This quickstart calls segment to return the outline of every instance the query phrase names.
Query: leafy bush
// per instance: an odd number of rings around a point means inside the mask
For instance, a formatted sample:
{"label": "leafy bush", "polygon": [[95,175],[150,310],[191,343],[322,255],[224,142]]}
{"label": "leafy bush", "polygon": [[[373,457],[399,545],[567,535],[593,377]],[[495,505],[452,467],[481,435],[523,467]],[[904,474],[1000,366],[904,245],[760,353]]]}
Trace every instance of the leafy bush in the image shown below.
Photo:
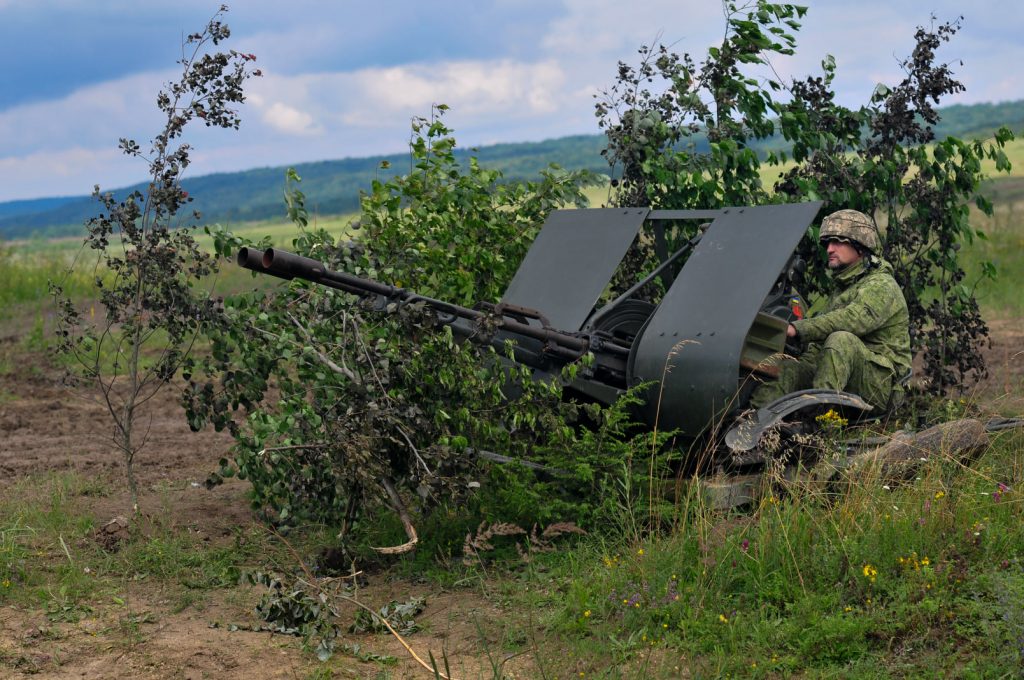
{"label": "leafy bush", "polygon": [[[615,469],[641,445],[625,438],[630,400],[609,411],[561,402],[561,381],[535,381],[530,369],[504,359],[511,349],[460,341],[421,304],[393,304],[383,311],[353,296],[297,280],[269,293],[258,292],[225,300],[226,313],[236,322],[230,331],[212,334],[212,354],[192,381],[187,399],[191,423],[231,428],[238,441],[234,461],[223,460],[219,476],[237,474],[253,482],[254,503],[278,523],[324,522],[347,529],[364,508],[383,504],[397,512],[412,539],[406,506],[412,499],[420,510],[471,504],[485,517],[525,523],[553,521],[565,513],[592,519],[608,497],[600,471]],[[594,178],[550,168],[538,182],[504,183],[499,173],[481,168],[474,160],[460,167],[453,152],[455,141],[441,119],[442,106],[433,119],[414,120],[411,173],[375,183],[362,198],[359,241],[336,245],[328,234],[308,228],[308,215],[293,172],[289,179],[288,212],[302,233],[293,243],[294,252],[325,262],[329,268],[403,286],[456,303],[498,300],[546,215],[556,207],[584,201],[579,189]],[[496,471],[474,454],[480,449],[527,457],[568,474],[557,481],[537,483],[533,471],[515,465]],[[591,489],[563,503],[552,490],[566,485]],[[241,244],[234,236],[219,231],[217,250],[226,254]],[[592,429],[577,430],[577,423],[589,419]],[[248,411],[243,422],[236,416],[242,406]],[[570,364],[566,380],[580,367]]]}

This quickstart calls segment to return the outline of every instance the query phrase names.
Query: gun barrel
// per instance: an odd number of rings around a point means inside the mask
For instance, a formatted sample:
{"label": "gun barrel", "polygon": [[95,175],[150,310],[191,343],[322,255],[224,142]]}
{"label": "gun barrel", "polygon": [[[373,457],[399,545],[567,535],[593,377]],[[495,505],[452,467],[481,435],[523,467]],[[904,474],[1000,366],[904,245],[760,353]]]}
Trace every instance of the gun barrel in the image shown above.
{"label": "gun barrel", "polygon": [[275,275],[265,268],[262,263],[264,251],[258,249],[247,247],[241,247],[236,255],[236,261],[239,266],[260,273]]}
{"label": "gun barrel", "polygon": [[[485,316],[484,312],[420,295],[409,290],[349,274],[328,269],[322,262],[272,247],[262,251],[256,248],[242,247],[237,254],[236,259],[240,267],[288,280],[297,278],[345,291],[362,297],[376,297],[381,300],[380,309],[392,302],[405,303],[422,302],[436,311],[452,318],[447,323],[457,329],[453,322],[459,318],[470,321],[477,321]],[[499,320],[498,326],[501,330],[543,342],[551,348],[550,352],[564,359],[575,359],[589,351],[590,339],[545,327],[539,327],[503,316]],[[629,349],[605,341],[604,348],[614,353],[627,354]]]}

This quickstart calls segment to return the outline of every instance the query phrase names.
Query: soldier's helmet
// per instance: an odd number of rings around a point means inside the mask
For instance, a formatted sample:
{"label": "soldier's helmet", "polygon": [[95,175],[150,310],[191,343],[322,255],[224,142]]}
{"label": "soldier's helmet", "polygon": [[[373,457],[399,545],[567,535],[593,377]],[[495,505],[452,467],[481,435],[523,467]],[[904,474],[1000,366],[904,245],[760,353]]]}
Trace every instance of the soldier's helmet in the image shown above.
{"label": "soldier's helmet", "polygon": [[820,232],[820,239],[823,243],[834,240],[842,242],[854,242],[873,252],[877,250],[878,244],[878,237],[876,229],[871,220],[864,214],[858,211],[850,209],[843,209],[826,216],[822,222]]}

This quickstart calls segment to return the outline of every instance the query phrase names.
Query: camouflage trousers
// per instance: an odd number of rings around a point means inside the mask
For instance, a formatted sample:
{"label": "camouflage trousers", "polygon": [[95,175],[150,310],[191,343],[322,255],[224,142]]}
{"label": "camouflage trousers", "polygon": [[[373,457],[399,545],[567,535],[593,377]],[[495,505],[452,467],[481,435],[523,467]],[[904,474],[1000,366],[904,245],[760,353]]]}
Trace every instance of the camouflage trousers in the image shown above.
{"label": "camouflage trousers", "polygon": [[778,379],[760,385],[751,396],[751,407],[760,408],[790,392],[812,388],[851,392],[861,396],[879,411],[884,411],[902,401],[902,388],[893,385],[893,370],[888,367],[889,362],[867,349],[861,340],[853,334],[845,331],[838,331],[829,335],[822,344],[813,344],[797,359],[784,361],[781,365]]}

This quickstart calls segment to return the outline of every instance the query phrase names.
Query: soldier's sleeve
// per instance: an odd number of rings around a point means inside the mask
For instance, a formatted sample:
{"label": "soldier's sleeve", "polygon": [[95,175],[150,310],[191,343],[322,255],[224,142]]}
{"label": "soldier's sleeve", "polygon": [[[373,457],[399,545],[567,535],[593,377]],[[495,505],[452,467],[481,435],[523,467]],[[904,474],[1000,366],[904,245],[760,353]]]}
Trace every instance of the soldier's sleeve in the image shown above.
{"label": "soldier's sleeve", "polygon": [[879,278],[864,282],[854,300],[846,306],[811,318],[794,321],[793,325],[802,339],[812,342],[823,340],[832,333],[838,331],[846,331],[862,337],[879,328],[897,312],[902,301],[902,293],[895,281],[888,277]]}

